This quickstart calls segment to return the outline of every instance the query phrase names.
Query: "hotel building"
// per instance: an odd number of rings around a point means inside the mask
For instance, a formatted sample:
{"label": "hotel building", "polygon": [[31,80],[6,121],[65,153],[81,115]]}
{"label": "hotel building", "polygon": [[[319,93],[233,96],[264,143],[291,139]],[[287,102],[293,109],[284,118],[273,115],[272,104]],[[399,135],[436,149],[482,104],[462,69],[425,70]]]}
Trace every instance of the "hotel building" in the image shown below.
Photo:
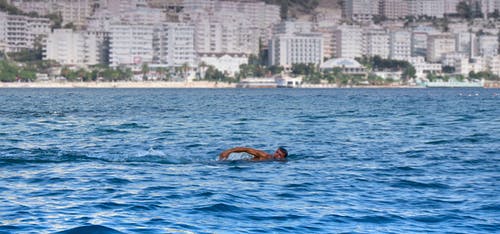
{"label": "hotel building", "polygon": [[297,33],[295,34],[279,34],[272,37],[269,46],[269,65],[273,65],[284,66],[285,68],[289,68],[294,64],[301,64],[299,63],[307,64],[312,63],[318,65],[322,64],[323,60],[323,38],[321,33]]}

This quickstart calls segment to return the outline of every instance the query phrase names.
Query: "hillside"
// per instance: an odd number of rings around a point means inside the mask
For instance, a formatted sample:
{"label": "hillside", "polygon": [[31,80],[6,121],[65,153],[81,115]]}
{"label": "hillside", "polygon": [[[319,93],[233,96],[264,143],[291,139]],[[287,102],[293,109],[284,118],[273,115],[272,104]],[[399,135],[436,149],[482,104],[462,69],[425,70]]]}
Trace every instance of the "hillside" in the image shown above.
{"label": "hillside", "polygon": [[[313,14],[318,7],[325,8],[330,8],[335,9],[340,8],[340,4],[341,0],[264,0],[266,3],[279,5],[282,6],[282,10],[281,15],[282,18],[286,18],[287,15],[289,19],[290,18],[298,18],[304,15],[309,15]],[[285,11],[287,13],[285,16]]]}

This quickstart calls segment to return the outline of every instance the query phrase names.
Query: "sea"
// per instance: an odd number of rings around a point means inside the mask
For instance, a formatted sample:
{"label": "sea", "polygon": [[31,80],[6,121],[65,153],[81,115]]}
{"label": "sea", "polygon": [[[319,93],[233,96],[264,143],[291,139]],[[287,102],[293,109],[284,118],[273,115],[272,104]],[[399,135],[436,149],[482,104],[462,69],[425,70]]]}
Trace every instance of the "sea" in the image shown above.
{"label": "sea", "polygon": [[[500,89],[0,89],[0,233],[337,233],[500,233]],[[217,161],[221,151],[238,146],[252,147],[272,153],[281,145],[290,152],[287,161],[247,161],[248,156],[240,153],[231,155],[231,160]]]}

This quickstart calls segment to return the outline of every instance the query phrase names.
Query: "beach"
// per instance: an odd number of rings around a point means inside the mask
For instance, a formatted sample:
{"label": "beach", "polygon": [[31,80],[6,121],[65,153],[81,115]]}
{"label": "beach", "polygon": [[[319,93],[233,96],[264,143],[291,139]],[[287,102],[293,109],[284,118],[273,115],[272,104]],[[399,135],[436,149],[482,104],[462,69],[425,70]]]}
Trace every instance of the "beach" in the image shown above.
{"label": "beach", "polygon": [[45,81],[43,82],[22,82],[4,83],[0,83],[0,88],[232,88],[236,87],[236,83],[211,82],[207,81],[183,82],[176,82],[154,81],[137,82],[129,81],[105,82],[65,82]]}
{"label": "beach", "polygon": [[[216,82],[206,81],[178,82],[154,81],[128,81],[106,82],[69,82],[47,81],[41,81],[37,82],[22,82],[0,83],[0,88],[237,88],[237,83]],[[348,86],[339,87],[335,84],[303,84],[300,88],[314,89],[333,88],[422,88],[421,86],[395,85],[390,85],[380,86],[376,85]]]}

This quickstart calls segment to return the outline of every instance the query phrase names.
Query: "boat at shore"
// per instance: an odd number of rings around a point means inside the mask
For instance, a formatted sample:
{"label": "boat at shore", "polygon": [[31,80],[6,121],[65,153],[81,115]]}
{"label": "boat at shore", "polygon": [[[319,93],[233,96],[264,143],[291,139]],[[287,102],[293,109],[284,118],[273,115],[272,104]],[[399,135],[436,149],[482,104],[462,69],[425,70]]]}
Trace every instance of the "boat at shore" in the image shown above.
{"label": "boat at shore", "polygon": [[278,83],[276,82],[275,78],[246,78],[242,80],[235,86],[238,88],[276,88],[278,87]]}
{"label": "boat at shore", "polygon": [[297,88],[301,87],[303,78],[301,77],[292,77],[281,75],[270,78],[246,78],[240,81],[236,86],[238,88]]}
{"label": "boat at shore", "polygon": [[430,88],[480,88],[484,87],[484,83],[481,81],[471,81],[473,82],[467,81],[459,81],[452,80],[448,81],[443,81],[427,82],[425,83],[425,87]]}

